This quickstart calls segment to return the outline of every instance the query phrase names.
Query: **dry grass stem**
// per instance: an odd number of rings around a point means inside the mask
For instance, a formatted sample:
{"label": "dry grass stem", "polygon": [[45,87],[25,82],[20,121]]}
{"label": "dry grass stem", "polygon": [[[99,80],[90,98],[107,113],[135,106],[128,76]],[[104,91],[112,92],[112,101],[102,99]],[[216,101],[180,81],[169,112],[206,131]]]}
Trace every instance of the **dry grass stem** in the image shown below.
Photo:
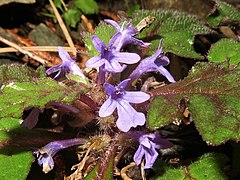
{"label": "dry grass stem", "polygon": [[1,36],[0,37],[0,41],[5,44],[13,48],[22,53],[35,60],[41,63],[42,64],[47,65],[48,61],[47,61],[40,57],[26,50],[25,50],[21,47],[14,43],[9,41]]}
{"label": "dry grass stem", "polygon": [[61,16],[58,11],[52,0],[49,0],[50,4],[52,7],[55,15],[60,26],[69,45],[73,50],[75,50],[73,53],[74,56],[76,56],[76,48],[75,47],[71,37],[61,17]]}
{"label": "dry grass stem", "polygon": [[[27,47],[20,47],[24,50],[29,51],[37,51],[52,52],[58,52],[58,50],[57,46],[29,46]],[[18,52],[19,51],[15,48],[11,47],[7,47],[3,48],[0,48],[0,53],[14,52]],[[61,47],[68,52],[71,52],[72,53],[76,51],[76,49],[73,50],[72,48],[68,47]]]}

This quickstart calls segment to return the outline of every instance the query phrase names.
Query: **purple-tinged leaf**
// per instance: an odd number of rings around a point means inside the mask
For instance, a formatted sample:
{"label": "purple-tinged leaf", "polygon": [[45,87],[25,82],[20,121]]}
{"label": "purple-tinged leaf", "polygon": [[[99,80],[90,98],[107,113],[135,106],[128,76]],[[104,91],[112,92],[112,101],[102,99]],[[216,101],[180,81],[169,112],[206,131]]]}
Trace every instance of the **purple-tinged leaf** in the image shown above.
{"label": "purple-tinged leaf", "polygon": [[153,101],[151,103],[149,111],[147,124],[149,128],[156,129],[174,122],[180,123],[182,116],[180,112],[180,101],[184,98],[188,98],[189,102],[187,106],[191,114],[191,117],[194,122],[197,129],[205,141],[210,144],[218,145],[231,139],[231,140],[240,141],[240,102],[239,104],[240,96],[240,69],[228,69],[223,66],[209,63],[199,63],[193,67],[189,75],[183,80],[179,82],[161,87],[150,92],[153,97]]}

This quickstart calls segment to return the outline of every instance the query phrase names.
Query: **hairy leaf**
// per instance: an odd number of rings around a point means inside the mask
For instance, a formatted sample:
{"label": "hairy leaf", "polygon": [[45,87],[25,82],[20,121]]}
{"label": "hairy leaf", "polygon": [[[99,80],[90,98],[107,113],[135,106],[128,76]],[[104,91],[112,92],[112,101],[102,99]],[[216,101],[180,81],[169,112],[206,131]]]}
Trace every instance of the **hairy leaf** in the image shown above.
{"label": "hairy leaf", "polygon": [[5,141],[9,140],[11,138],[11,134],[9,134],[10,131],[19,127],[20,125],[20,121],[19,119],[11,118],[3,118],[1,119],[0,120],[0,146],[1,148],[4,144],[5,146],[5,144],[4,140]]}
{"label": "hairy leaf", "polygon": [[225,2],[217,0],[215,0],[215,11],[209,16],[207,20],[209,24],[213,26],[217,26],[224,20],[229,20],[237,22],[240,21],[240,11],[235,8],[229,4]]}
{"label": "hairy leaf", "polygon": [[22,82],[23,81],[31,81],[32,78],[36,78],[41,76],[41,72],[38,72],[31,68],[25,65],[23,65],[19,63],[11,63],[13,64],[9,64],[1,65],[0,68],[0,83],[2,83],[2,84],[6,82],[18,81]]}
{"label": "hairy leaf", "polygon": [[212,62],[223,62],[227,60],[230,60],[230,64],[236,64],[240,62],[240,43],[236,41],[229,39],[221,39],[221,40],[215,43],[211,48],[208,55],[208,60]]}
{"label": "hairy leaf", "polygon": [[160,176],[157,177],[157,180],[169,180],[196,179],[216,179],[223,180],[228,179],[226,175],[224,174],[223,169],[224,165],[228,162],[228,158],[224,155],[223,154],[209,153],[210,154],[206,154],[201,157],[196,161],[192,163],[188,166],[181,167],[179,168],[175,168],[164,165],[162,165],[164,170],[164,173]]}
{"label": "hairy leaf", "polygon": [[0,165],[1,163],[0,170],[0,179],[9,179],[10,177],[13,179],[25,179],[30,169],[31,164],[33,161],[33,157],[31,152],[26,152],[26,149],[13,147],[5,147],[5,146],[11,138],[12,136],[9,132],[14,129],[19,127],[19,121],[18,119],[10,118],[2,118],[4,119],[0,119]]}
{"label": "hairy leaf", "polygon": [[45,104],[51,101],[66,102],[64,101],[70,102],[73,100],[77,93],[72,91],[71,89],[62,84],[60,84],[53,80],[48,78],[40,78],[38,79],[33,79],[28,82],[12,82],[5,84],[1,87],[2,91],[0,95],[0,117],[13,117],[17,118],[21,117],[23,110],[28,107],[35,106],[40,107],[38,108],[43,108]]}
{"label": "hairy leaf", "polygon": [[196,53],[193,46],[194,40],[195,35],[200,34],[206,34],[214,32],[202,23],[196,16],[190,15],[180,12],[161,10],[145,10],[143,11],[137,11],[133,14],[134,20],[135,25],[147,16],[156,17],[156,20],[137,37],[151,42],[150,50],[148,55],[152,55],[155,51],[159,45],[160,38],[163,38],[163,48],[164,52],[170,52],[177,55],[184,57],[199,59],[204,58],[200,54]]}
{"label": "hairy leaf", "polygon": [[98,5],[95,0],[76,0],[75,3],[75,4],[77,7],[78,8],[85,14],[93,14],[98,13]]}
{"label": "hairy leaf", "polygon": [[1,180],[14,179],[26,179],[26,177],[30,169],[31,165],[33,161],[33,157],[31,152],[27,151],[21,151],[21,149],[5,148],[0,148],[0,165],[1,163],[0,170],[0,178]]}
{"label": "hairy leaf", "polygon": [[[150,129],[155,129],[174,122],[181,123],[181,115],[180,110],[186,106],[190,111],[191,115],[196,127],[206,142],[217,145],[222,143],[230,139],[236,141],[240,141],[240,106],[239,102],[240,98],[240,69],[228,69],[221,65],[217,65],[212,63],[199,63],[193,67],[189,75],[183,80],[170,85],[164,86],[152,91],[153,100],[150,105],[147,124]],[[187,99],[185,104],[181,102],[185,99]]]}

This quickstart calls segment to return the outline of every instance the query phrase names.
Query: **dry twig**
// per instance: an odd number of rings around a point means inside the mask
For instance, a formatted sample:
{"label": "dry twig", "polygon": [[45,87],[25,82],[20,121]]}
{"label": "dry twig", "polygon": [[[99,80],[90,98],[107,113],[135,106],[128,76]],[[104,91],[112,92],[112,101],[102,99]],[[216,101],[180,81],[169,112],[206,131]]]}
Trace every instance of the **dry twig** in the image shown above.
{"label": "dry twig", "polygon": [[142,180],[146,180],[146,176],[145,171],[143,167],[144,165],[144,161],[142,161],[141,164],[141,172]]}
{"label": "dry twig", "polygon": [[135,162],[133,162],[131,163],[123,168],[122,167],[120,174],[121,172],[121,176],[123,180],[132,180],[132,179],[128,177],[126,173],[128,169],[136,165]]}
{"label": "dry twig", "polygon": [[36,55],[29,52],[30,51],[25,50],[16,44],[12,42],[9,41],[1,36],[0,37],[0,41],[5,44],[14,48],[18,51],[24,54],[37,61],[41,63],[42,64],[47,65],[48,62],[42,58]]}
{"label": "dry twig", "polygon": [[[50,52],[58,52],[58,50],[57,46],[28,46],[26,47],[20,47],[24,50],[29,51],[42,51],[47,52],[45,51]],[[0,48],[0,53],[13,52],[17,52],[19,51],[15,48],[11,47],[6,47],[4,48]],[[73,50],[72,48],[68,47],[61,47],[68,52],[74,52],[77,50],[75,49]]]}
{"label": "dry twig", "polygon": [[94,29],[93,26],[89,21],[85,15],[81,15],[81,18],[86,25],[88,29],[88,30],[90,33],[94,33]]}
{"label": "dry twig", "polygon": [[[42,58],[42,59],[46,59],[49,63],[48,62],[49,67],[51,65],[55,65],[61,63],[62,60],[59,57],[55,56],[51,56],[53,55],[46,51],[39,51],[37,48],[34,52],[33,50],[32,53]],[[7,29],[9,30],[5,30],[9,33],[16,37],[23,46],[20,47],[28,51],[31,51],[29,50],[24,48],[31,47],[32,47],[36,45],[31,39],[27,39],[20,36],[11,30]],[[4,51],[4,50],[5,49],[1,50]],[[24,57],[23,60],[24,62]],[[31,59],[30,62],[31,64]]]}
{"label": "dry twig", "polygon": [[120,20],[118,16],[117,17],[114,13],[107,11],[100,11],[99,13],[105,16],[109,17],[115,21],[118,22]]}

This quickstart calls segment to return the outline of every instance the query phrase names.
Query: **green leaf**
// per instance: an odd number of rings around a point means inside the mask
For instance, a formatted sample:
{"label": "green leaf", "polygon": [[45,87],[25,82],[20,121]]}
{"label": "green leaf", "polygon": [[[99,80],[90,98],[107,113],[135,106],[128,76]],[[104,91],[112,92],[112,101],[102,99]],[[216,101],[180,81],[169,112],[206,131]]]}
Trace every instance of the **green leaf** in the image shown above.
{"label": "green leaf", "polygon": [[41,74],[41,70],[40,69],[36,72],[33,68],[28,67],[27,65],[23,65],[18,63],[11,63],[13,64],[9,64],[1,65],[0,68],[0,83],[10,82],[15,81],[21,81],[19,82],[26,81],[31,81],[32,78],[36,78],[41,76],[43,76],[39,74]]}
{"label": "green leaf", "polygon": [[211,48],[208,54],[208,60],[212,62],[223,62],[227,60],[230,60],[230,64],[236,64],[240,62],[240,43],[236,41],[229,39],[221,39],[221,40],[215,43]]}
{"label": "green leaf", "polygon": [[65,22],[70,26],[74,28],[75,28],[77,24],[80,20],[81,12],[77,9],[68,9],[63,15]]}
{"label": "green leaf", "polygon": [[88,180],[92,180],[96,177],[99,166],[100,165],[96,165],[92,171],[83,179]]}
{"label": "green leaf", "polygon": [[145,10],[143,11],[137,11],[133,14],[134,20],[135,25],[147,16],[156,17],[156,20],[151,24],[149,28],[147,28],[138,35],[138,38],[145,39],[151,39],[151,45],[148,54],[149,56],[153,54],[156,50],[158,48],[160,39],[163,38],[163,51],[172,53],[180,56],[189,58],[202,59],[203,57],[195,51],[193,46],[194,40],[195,35],[200,34],[206,34],[214,32],[202,23],[196,16],[190,15],[180,12],[161,10]]}
{"label": "green leaf", "polygon": [[77,7],[78,8],[85,14],[94,14],[98,13],[98,3],[97,5],[96,1],[92,0],[76,0],[75,3],[75,4]]}
{"label": "green leaf", "polygon": [[87,81],[89,80],[78,75],[74,75],[73,73],[68,73],[65,75],[67,79],[72,80],[76,82],[81,83],[88,85],[90,85],[89,81]]}
{"label": "green leaf", "polygon": [[156,178],[158,180],[181,180],[185,179],[186,180],[190,179],[205,180],[214,179],[223,180],[228,179],[226,175],[224,174],[223,170],[224,166],[228,161],[228,157],[222,154],[213,153],[209,153],[204,155],[194,162],[187,167],[184,167],[174,168],[170,166],[162,165],[163,169],[164,169],[164,173]]}
{"label": "green leaf", "polygon": [[[18,128],[20,125],[20,119],[10,118],[4,118],[0,119],[0,140],[1,144],[5,144],[4,143],[4,141],[6,141],[10,139],[11,138],[11,134],[9,134],[10,130],[12,130]],[[1,145],[0,146],[1,148]]]}
{"label": "green leaf", "polygon": [[64,11],[62,7],[62,3],[61,0],[53,0],[54,3],[57,8],[59,8],[63,13]]}
{"label": "green leaf", "polygon": [[[97,35],[107,46],[109,41],[116,31],[113,27],[105,23],[99,23],[95,30],[95,35]],[[89,56],[95,56],[99,54],[99,53],[95,48],[92,42],[92,34],[88,33],[87,33],[84,38],[85,43],[88,50],[87,53],[88,51]]]}
{"label": "green leaf", "polygon": [[30,169],[31,165],[33,161],[33,157],[31,152],[27,151],[22,151],[21,149],[5,148],[0,148],[0,165],[1,163],[0,170],[0,179],[2,180],[15,179],[22,180],[26,179],[28,173]]}
{"label": "green leaf", "polygon": [[228,179],[226,175],[224,174],[223,169],[225,164],[229,161],[227,156],[222,154],[209,153],[204,155],[197,161],[193,163],[188,167],[190,175],[195,179],[202,179],[200,180],[207,179],[214,179],[223,180]]}
{"label": "green leaf", "polygon": [[218,65],[211,63],[197,63],[192,69],[189,75],[183,80],[179,82],[161,87],[155,90],[151,91],[152,96],[154,96],[153,100],[150,105],[147,124],[150,129],[156,129],[174,122],[180,123],[182,115],[180,111],[182,104],[181,102],[184,98],[189,99],[189,103],[185,104],[189,111],[197,129],[201,135],[204,141],[208,143],[218,145],[230,139],[236,141],[240,141],[240,102],[239,104],[240,96],[240,69],[227,69],[222,65]]}
{"label": "green leaf", "polygon": [[5,147],[5,146],[9,141],[12,137],[13,136],[9,132],[19,127],[20,123],[19,124],[19,119],[9,118],[2,118],[0,121],[0,165],[1,163],[0,170],[0,179],[3,180],[11,178],[9,179],[26,179],[26,177],[30,169],[30,167],[33,161],[33,157],[31,152],[27,152],[26,149],[13,147]]}
{"label": "green leaf", "polygon": [[137,5],[134,5],[129,8],[128,9],[126,13],[127,13],[127,16],[131,16],[134,11],[139,10],[140,10],[141,7],[140,4],[135,4]]}
{"label": "green leaf", "polygon": [[215,9],[216,9],[212,14],[208,16],[207,20],[209,24],[213,26],[217,26],[224,20],[229,20],[237,22],[240,21],[240,11],[235,8],[229,4],[228,3],[217,0],[215,0]]}
{"label": "green leaf", "polygon": [[65,98],[69,103],[70,99],[67,98],[71,97],[72,101],[77,94],[77,91],[73,92],[70,87],[68,89],[66,85],[60,84],[53,80],[48,78],[40,78],[38,79],[33,79],[28,82],[12,82],[5,84],[1,88],[3,92],[0,96],[0,118],[5,117],[13,117],[17,118],[21,117],[23,111],[26,107],[35,106],[42,108],[44,107],[46,103],[51,102],[49,101],[65,102]]}

